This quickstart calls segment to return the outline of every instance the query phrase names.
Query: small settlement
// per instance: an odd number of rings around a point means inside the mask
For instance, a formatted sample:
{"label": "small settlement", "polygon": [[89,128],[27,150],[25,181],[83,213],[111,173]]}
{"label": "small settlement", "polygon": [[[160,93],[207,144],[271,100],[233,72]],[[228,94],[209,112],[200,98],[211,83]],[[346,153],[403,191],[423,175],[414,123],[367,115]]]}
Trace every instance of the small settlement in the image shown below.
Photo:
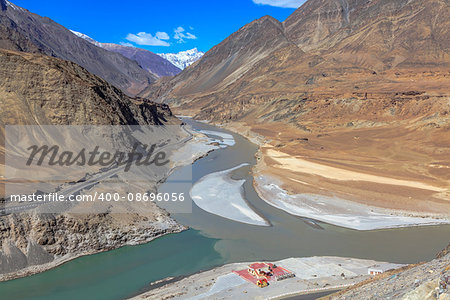
{"label": "small settlement", "polygon": [[271,263],[261,262],[256,263],[250,264],[246,270],[242,270],[234,271],[232,272],[238,275],[242,278],[262,288],[268,286],[270,281],[279,281],[288,278],[296,277],[294,273],[280,266]]}

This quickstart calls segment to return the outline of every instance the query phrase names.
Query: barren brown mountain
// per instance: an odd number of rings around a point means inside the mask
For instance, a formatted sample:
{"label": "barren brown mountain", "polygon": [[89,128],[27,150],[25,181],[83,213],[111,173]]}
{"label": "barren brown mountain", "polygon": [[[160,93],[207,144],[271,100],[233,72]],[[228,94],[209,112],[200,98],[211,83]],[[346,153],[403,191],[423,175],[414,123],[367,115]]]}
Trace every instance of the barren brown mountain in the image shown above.
{"label": "barren brown mountain", "polygon": [[[159,101],[173,104],[178,111],[217,122],[229,121],[229,127],[251,135],[256,133],[267,139],[261,150],[263,155],[256,172],[282,179],[287,190],[294,193],[315,192],[388,208],[450,215],[450,131],[450,55],[450,1],[444,0],[309,0],[282,23],[266,16],[245,26],[208,52],[203,58],[171,80],[161,80],[141,94]],[[316,162],[326,172],[320,172],[304,162]],[[332,174],[337,169],[347,174],[339,181]],[[421,182],[435,187],[428,190],[412,183]],[[283,161],[280,155],[297,159],[294,167],[292,160]],[[384,179],[377,180],[366,175],[375,175]],[[396,180],[403,180],[412,184],[399,184]]]}
{"label": "barren brown mountain", "polygon": [[[165,80],[149,88],[141,94],[148,97],[157,97],[165,95],[168,89],[173,89],[173,95],[192,95],[203,94],[208,92],[213,93],[225,89],[237,79],[250,71],[252,67],[266,57],[273,51],[289,44],[287,39],[284,34],[283,25],[278,21],[272,17],[266,16],[245,26],[206,53],[201,60],[195,63],[170,81],[168,85],[163,84]],[[162,85],[161,89],[158,88]]]}
{"label": "barren brown mountain", "polygon": [[133,124],[138,125],[172,123],[178,122],[166,104],[159,104],[139,98],[132,98],[126,95],[120,90],[76,64],[71,62],[43,55],[11,51],[0,49],[0,103],[2,107],[0,114],[0,123],[3,127],[8,124],[39,125],[51,124],[58,125],[116,125]]}
{"label": "barren brown mountain", "polygon": [[155,81],[157,77],[142,69],[136,61],[127,58],[122,55],[100,48],[77,36],[70,31],[59,24],[48,18],[39,16],[13,4],[5,0],[0,0],[0,48],[16,51],[20,51],[43,54],[71,61],[76,63],[85,68],[90,72],[104,79],[113,85],[121,89],[129,95],[135,95],[147,86],[150,82]]}

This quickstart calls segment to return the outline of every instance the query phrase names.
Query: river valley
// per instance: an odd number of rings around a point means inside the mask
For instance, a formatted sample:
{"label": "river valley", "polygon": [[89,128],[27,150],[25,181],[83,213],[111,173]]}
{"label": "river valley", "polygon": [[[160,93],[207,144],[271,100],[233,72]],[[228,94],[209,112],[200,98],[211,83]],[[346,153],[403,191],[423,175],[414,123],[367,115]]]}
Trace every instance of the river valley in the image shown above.
{"label": "river valley", "polygon": [[[194,185],[205,176],[237,167],[229,172],[233,181],[242,183],[242,195],[247,206],[254,212],[251,216],[261,222],[261,226],[244,222],[237,222],[206,211],[192,203],[192,213],[175,213],[171,216],[178,222],[192,228],[179,234],[168,235],[144,245],[124,247],[120,249],[79,258],[46,272],[21,279],[0,283],[0,299],[121,299],[130,297],[150,287],[150,283],[169,277],[183,276],[228,263],[261,260],[277,260],[290,257],[322,256],[326,255],[361,258],[400,263],[413,263],[430,259],[440,250],[446,246],[450,232],[450,225],[432,226],[362,231],[343,228],[291,215],[268,204],[259,198],[253,187],[252,167],[256,163],[255,154],[258,148],[242,136],[208,124],[185,119],[194,129],[220,139],[221,133],[232,135],[235,143],[225,143],[229,147],[223,147],[210,153],[190,166],[183,167],[175,171],[160,188],[160,192],[183,192],[189,196],[189,186],[176,184],[177,179],[184,178],[192,169],[192,181]],[[228,191],[214,190],[216,196],[227,202]]]}

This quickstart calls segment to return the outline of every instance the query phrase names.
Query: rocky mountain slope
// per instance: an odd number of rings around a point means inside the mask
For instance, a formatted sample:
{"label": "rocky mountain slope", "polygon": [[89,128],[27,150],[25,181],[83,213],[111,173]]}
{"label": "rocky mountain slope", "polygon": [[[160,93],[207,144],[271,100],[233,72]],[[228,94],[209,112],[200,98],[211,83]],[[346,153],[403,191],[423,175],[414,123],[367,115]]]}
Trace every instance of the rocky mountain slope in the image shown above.
{"label": "rocky mountain slope", "polygon": [[[438,299],[445,300],[450,299],[450,254],[447,253],[440,255],[430,262],[416,265],[412,265],[402,269],[379,275],[336,294],[322,298],[320,300],[343,299],[398,299],[411,300],[416,299],[425,300]],[[442,252],[448,252],[448,248]]]}
{"label": "rocky mountain slope", "polygon": [[[169,104],[181,113],[195,115],[198,119],[229,123],[229,127],[268,143],[262,152],[258,168],[262,175],[269,175],[281,180],[286,191],[293,194],[306,193],[318,193],[391,209],[419,212],[449,212],[449,178],[447,157],[450,153],[450,145],[447,137],[450,126],[450,96],[448,88],[450,84],[450,2],[446,0],[309,0],[282,23],[270,17],[264,17],[245,26],[209,51],[197,62],[172,79],[161,80],[143,91],[141,95]],[[300,157],[328,167],[416,182],[425,182],[443,189],[443,192],[433,193],[416,188],[400,188],[394,184],[332,180],[310,175],[312,171],[294,172],[280,168],[269,154],[271,146],[293,158]]]}
{"label": "rocky mountain slope", "polygon": [[197,47],[189,50],[183,51],[176,53],[162,53],[156,54],[164,58],[182,70],[186,68],[194,63],[201,58],[204,54],[204,52],[198,51]]}
{"label": "rocky mountain slope", "polygon": [[[310,0],[297,10],[283,23],[269,17],[264,17],[245,26],[208,52],[198,63],[169,82],[157,85],[142,94],[163,100],[181,99],[190,105],[197,104],[203,116],[218,119],[222,117],[239,118],[259,105],[283,98],[299,102],[302,98],[316,95],[323,98],[327,95],[361,95],[371,97],[383,96],[387,93],[404,92],[412,90],[435,92],[446,92],[441,82],[447,79],[446,69],[450,64],[449,47],[449,2],[445,0],[421,0],[407,1],[379,0],[373,1],[349,0],[334,1]],[[224,98],[236,108],[229,110],[227,105],[223,106]]]}
{"label": "rocky mountain slope", "polygon": [[38,53],[60,58],[74,62],[82,66],[92,73],[100,77],[129,94],[134,95],[138,93],[150,83],[156,80],[156,77],[150,74],[139,66],[136,62],[125,57],[117,53],[111,52],[98,47],[78,37],[67,29],[48,18],[36,15],[5,0],[0,0],[1,5],[0,14],[0,48],[17,51],[21,51],[33,53]]}
{"label": "rocky mountain slope", "polygon": [[71,30],[71,32],[78,36],[93,44],[106,50],[122,54],[124,56],[137,62],[141,67],[157,77],[172,76],[176,75],[181,72],[181,69],[172,64],[171,62],[156,54],[150,51],[143,49],[115,44],[111,43],[101,43],[82,33]]}
{"label": "rocky mountain slope", "polygon": [[148,50],[137,48],[108,43],[101,43],[101,47],[105,49],[110,51],[119,53],[126,57],[136,61],[141,67],[157,77],[172,76],[176,75],[181,72],[181,69],[172,64],[171,62]]}
{"label": "rocky mountain slope", "polygon": [[[0,122],[2,129],[0,133],[0,140],[4,141],[4,130],[6,124],[43,125],[47,124],[62,125],[143,125],[180,124],[179,120],[173,116],[168,106],[142,99],[129,97],[117,88],[72,62],[38,54],[11,51],[0,49],[0,107]],[[167,213],[153,205],[144,209],[137,207],[126,207],[124,211],[120,206],[111,207],[106,213],[75,213],[71,210],[60,213],[42,213],[32,210],[0,217],[0,280],[5,280],[42,271],[79,256],[112,249],[126,245],[147,242],[166,233],[181,231],[182,227],[171,220]],[[166,174],[157,174],[156,178],[148,177],[145,183],[148,189],[153,189]],[[0,163],[4,164],[4,142],[0,148]],[[4,195],[4,179],[1,180],[0,195]],[[90,172],[89,166],[85,166],[81,171]]]}
{"label": "rocky mountain slope", "polygon": [[272,52],[289,44],[289,42],[285,36],[282,23],[271,17],[266,16],[251,23],[245,26],[206,53],[200,60],[191,67],[185,70],[173,79],[167,84],[163,82],[161,87],[157,84],[140,94],[151,98],[168,97],[179,95],[187,99],[187,95],[194,95],[215,92],[224,89],[246,73],[256,64]]}
{"label": "rocky mountain slope", "polygon": [[0,84],[0,100],[3,108],[0,114],[0,124],[3,126],[7,124],[16,124],[39,125],[49,124],[62,125],[123,125],[127,124],[144,125],[171,123],[175,124],[179,121],[173,116],[167,105],[159,104],[146,100],[127,96],[120,90],[74,63],[67,61],[46,56],[0,49],[0,72],[2,80]]}

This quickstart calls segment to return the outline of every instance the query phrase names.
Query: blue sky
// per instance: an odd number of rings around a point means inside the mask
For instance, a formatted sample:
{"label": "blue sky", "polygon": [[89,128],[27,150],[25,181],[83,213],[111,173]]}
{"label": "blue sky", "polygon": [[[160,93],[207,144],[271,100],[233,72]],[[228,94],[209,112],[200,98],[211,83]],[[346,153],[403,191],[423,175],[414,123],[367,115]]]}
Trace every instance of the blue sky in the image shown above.
{"label": "blue sky", "polygon": [[225,1],[213,0],[130,0],[126,1],[108,0],[80,0],[74,1],[52,0],[11,0],[16,4],[42,16],[48,17],[68,28],[86,34],[100,42],[127,43],[159,53],[178,52],[196,47],[202,51],[206,51],[246,24],[265,15],[270,15],[281,21],[285,20],[295,9],[306,0],[229,0]]}

